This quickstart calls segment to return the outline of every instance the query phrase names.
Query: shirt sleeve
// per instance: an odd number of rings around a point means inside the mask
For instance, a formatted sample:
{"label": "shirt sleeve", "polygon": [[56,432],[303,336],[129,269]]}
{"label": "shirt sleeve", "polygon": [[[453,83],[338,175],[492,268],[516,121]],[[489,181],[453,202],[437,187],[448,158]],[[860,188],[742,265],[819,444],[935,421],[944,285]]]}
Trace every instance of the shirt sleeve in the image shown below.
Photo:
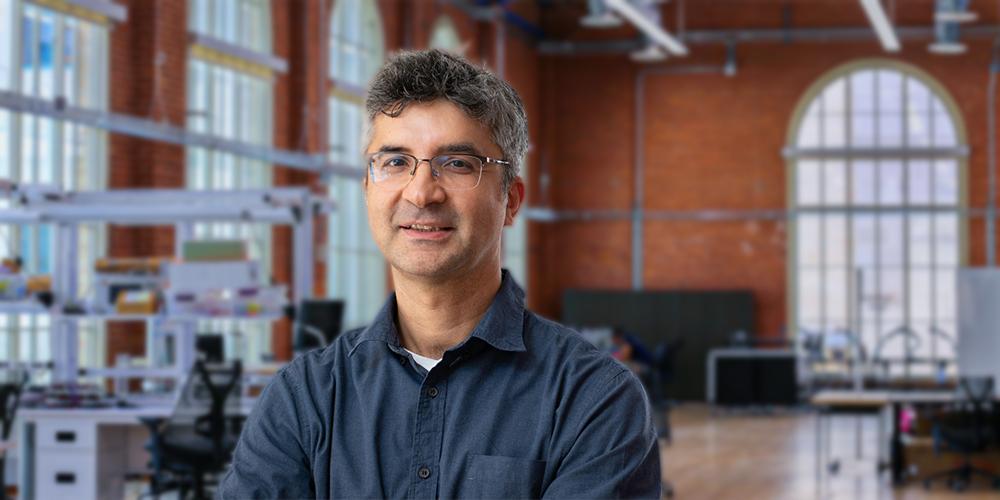
{"label": "shirt sleeve", "polygon": [[658,443],[650,415],[649,404],[640,382],[630,371],[624,370],[613,377],[590,398],[591,402],[580,417],[578,430],[568,451],[561,461],[554,478],[543,493],[543,498],[659,498],[661,475]]}
{"label": "shirt sleeve", "polygon": [[316,498],[315,487],[310,468],[310,460],[302,417],[305,412],[294,388],[302,385],[290,383],[286,370],[282,370],[274,378],[258,399],[242,431],[241,436],[233,454],[231,466],[219,485],[217,499],[278,498]]}

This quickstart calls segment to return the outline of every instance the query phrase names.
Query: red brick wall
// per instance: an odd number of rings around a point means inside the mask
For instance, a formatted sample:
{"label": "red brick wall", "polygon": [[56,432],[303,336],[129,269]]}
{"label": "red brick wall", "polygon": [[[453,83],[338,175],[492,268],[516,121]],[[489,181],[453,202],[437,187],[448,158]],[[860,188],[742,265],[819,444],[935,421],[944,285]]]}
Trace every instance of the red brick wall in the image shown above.
{"label": "red brick wall", "polygon": [[[128,22],[114,25],[110,33],[110,108],[112,112],[161,120],[176,126],[185,125],[185,106],[187,55],[187,1],[118,0],[128,8]],[[184,185],[185,155],[183,147],[114,134],[109,134],[109,188],[129,188],[152,187],[176,188]],[[108,254],[117,257],[173,254],[173,228],[129,228],[112,226],[109,231]],[[109,323],[107,333],[107,362],[112,363],[119,352],[140,356],[145,355],[145,338],[142,324]]]}
{"label": "red brick wall", "polygon": [[[739,44],[739,74],[731,79],[718,74],[647,76],[643,140],[645,207],[652,210],[755,209],[784,209],[787,205],[786,164],[780,154],[797,104],[812,83],[841,64],[865,58],[883,58],[911,63],[937,79],[955,99],[969,135],[969,205],[985,206],[986,134],[986,89],[990,42],[966,38],[970,53],[960,57],[934,56],[926,51],[927,40],[906,42],[900,55],[885,55],[874,41],[850,43]],[[635,78],[641,66],[630,63],[625,56],[553,57],[542,58],[543,127],[542,163],[552,176],[551,188],[533,195],[541,204],[563,209],[629,208],[632,201],[635,130]],[[646,221],[643,277],[646,289],[751,289],[757,297],[757,331],[765,336],[779,333],[786,323],[787,274],[785,223],[772,221],[698,222],[690,221]],[[630,286],[630,238],[628,221],[590,223],[574,222],[538,225],[532,230],[531,267],[534,280],[529,293],[532,305],[542,313],[559,317],[563,289],[579,287],[626,288]],[[722,46],[692,46],[692,56],[674,59],[665,66],[721,64],[725,57]],[[968,258],[973,265],[984,262],[982,225],[976,220],[970,226]],[[715,18],[702,18],[704,24],[723,23],[736,17],[720,14]],[[900,12],[901,17],[918,17],[911,12]]]}

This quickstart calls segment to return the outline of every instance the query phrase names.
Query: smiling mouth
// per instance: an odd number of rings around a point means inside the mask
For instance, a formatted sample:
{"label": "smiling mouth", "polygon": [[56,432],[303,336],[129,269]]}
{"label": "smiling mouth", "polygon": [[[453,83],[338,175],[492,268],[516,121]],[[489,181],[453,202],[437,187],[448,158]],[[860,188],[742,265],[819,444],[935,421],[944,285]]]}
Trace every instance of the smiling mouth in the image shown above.
{"label": "smiling mouth", "polygon": [[405,229],[412,230],[422,232],[434,232],[449,231],[453,229],[452,227],[440,226],[435,226],[416,224],[410,225],[401,225],[400,228]]}

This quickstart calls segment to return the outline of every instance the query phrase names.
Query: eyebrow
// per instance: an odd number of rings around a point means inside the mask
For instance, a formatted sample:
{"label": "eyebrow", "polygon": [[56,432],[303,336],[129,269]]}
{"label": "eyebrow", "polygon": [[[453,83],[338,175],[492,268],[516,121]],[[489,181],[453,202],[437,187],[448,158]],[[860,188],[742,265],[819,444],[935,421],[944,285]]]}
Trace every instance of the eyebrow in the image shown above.
{"label": "eyebrow", "polygon": [[[451,153],[462,153],[480,155],[478,148],[473,144],[469,142],[462,142],[443,145],[438,147],[435,151],[435,155]],[[408,147],[399,145],[387,144],[379,147],[378,152],[413,153]]]}

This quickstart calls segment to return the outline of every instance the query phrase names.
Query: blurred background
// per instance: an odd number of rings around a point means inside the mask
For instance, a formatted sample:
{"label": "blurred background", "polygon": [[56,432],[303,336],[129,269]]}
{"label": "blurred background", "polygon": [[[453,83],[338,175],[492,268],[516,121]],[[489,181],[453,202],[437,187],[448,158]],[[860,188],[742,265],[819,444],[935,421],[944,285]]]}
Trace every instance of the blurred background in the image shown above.
{"label": "blurred background", "polygon": [[[1000,420],[995,403],[1000,375],[1000,274],[997,265],[997,75],[1000,71],[1000,2],[985,0],[0,0],[0,373],[0,409],[6,493],[24,498],[121,498],[169,490],[180,496],[210,493],[245,414],[274,371],[294,357],[372,319],[393,287],[385,262],[370,236],[361,189],[365,87],[373,74],[394,51],[435,47],[488,67],[516,87],[527,109],[532,144],[521,172],[527,186],[526,206],[503,238],[503,264],[526,291],[530,309],[568,325],[633,368],[647,387],[661,437],[665,493],[687,498],[870,498],[1000,494]],[[202,444],[177,439],[195,432]]]}

